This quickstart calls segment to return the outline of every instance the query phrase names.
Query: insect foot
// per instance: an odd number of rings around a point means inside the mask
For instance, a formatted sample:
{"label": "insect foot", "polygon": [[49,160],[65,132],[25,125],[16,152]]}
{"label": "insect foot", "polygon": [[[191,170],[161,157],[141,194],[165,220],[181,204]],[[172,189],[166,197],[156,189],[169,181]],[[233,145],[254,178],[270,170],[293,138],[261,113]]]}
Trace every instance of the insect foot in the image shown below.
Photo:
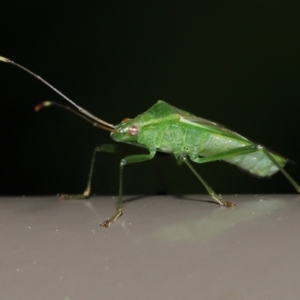
{"label": "insect foot", "polygon": [[115,222],[123,213],[120,209],[115,215],[102,223],[98,224],[102,227],[108,228],[109,227],[111,223]]}
{"label": "insect foot", "polygon": [[235,205],[235,203],[234,202],[226,201],[223,200],[224,204],[223,205],[228,208],[231,207],[233,208]]}
{"label": "insect foot", "polygon": [[213,192],[211,193],[210,194],[214,200],[216,200],[217,203],[228,208],[230,207],[234,207],[235,205],[235,203],[234,202],[230,202],[230,201],[223,200],[221,196],[219,196]]}
{"label": "insect foot", "polygon": [[93,163],[91,169],[89,178],[86,189],[85,190],[82,194],[60,194],[58,195],[60,199],[65,200],[73,200],[82,199],[86,199],[90,198],[91,190],[90,188],[91,184],[91,173],[93,170]]}
{"label": "insect foot", "polygon": [[60,194],[58,195],[60,199],[65,200],[71,200],[82,199],[86,199],[90,197],[90,195],[85,195],[84,193],[82,194],[76,194],[72,195],[68,194]]}

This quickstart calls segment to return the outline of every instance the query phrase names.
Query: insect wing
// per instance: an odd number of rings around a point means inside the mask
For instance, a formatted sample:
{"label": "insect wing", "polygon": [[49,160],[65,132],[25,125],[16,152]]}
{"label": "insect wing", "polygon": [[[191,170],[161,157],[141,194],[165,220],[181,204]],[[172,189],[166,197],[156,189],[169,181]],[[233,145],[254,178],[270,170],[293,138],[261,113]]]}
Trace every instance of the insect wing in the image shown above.
{"label": "insect wing", "polygon": [[180,118],[180,122],[198,127],[200,129],[204,130],[213,134],[216,134],[240,140],[249,141],[246,138],[233,131],[230,130],[222,125],[199,117],[193,116],[183,116]]}

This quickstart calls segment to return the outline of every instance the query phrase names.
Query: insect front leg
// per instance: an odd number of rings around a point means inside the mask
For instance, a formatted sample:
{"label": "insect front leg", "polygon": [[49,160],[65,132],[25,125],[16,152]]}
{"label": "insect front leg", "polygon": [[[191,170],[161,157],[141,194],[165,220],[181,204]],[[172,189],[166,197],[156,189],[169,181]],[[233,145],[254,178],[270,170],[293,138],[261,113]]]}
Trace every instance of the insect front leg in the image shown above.
{"label": "insect front leg", "polygon": [[137,163],[145,161],[152,159],[155,155],[155,151],[151,151],[150,154],[140,154],[128,156],[124,158],[120,161],[119,182],[119,195],[116,212],[112,217],[100,224],[100,226],[105,227],[107,228],[110,224],[117,220],[122,214],[123,213],[122,198],[123,175],[123,170],[125,165],[133,163]]}
{"label": "insect front leg", "polygon": [[85,189],[83,193],[81,194],[74,194],[76,195],[68,194],[61,194],[58,196],[62,199],[66,200],[85,199],[89,198],[91,194],[91,184],[94,168],[97,151],[98,152],[116,153],[120,151],[118,151],[118,146],[115,144],[102,144],[104,145],[97,146],[94,151],[93,154],[89,172],[87,184]]}
{"label": "insect front leg", "polygon": [[215,193],[214,191],[206,182],[200,175],[192,165],[185,154],[181,154],[179,157],[179,159],[185,163],[190,169],[198,179],[203,185],[207,191],[210,196],[219,204],[223,206],[229,207],[233,207],[235,204],[232,202],[223,200],[220,196]]}

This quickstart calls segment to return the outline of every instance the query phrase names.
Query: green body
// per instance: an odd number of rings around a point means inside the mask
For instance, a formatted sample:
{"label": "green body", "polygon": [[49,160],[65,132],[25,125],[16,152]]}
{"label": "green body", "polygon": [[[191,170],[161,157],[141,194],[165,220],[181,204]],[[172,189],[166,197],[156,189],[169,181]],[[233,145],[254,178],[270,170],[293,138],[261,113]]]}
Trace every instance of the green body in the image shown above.
{"label": "green body", "polygon": [[[34,110],[38,111],[44,107],[55,105],[72,112],[99,128],[110,131],[112,139],[118,142],[123,142],[148,149],[150,154],[136,154],[127,156],[120,160],[119,189],[119,195],[115,214],[99,225],[107,227],[123,214],[122,198],[123,172],[125,165],[142,162],[152,159],[157,151],[174,154],[177,160],[185,163],[203,185],[209,194],[218,204],[228,207],[233,207],[234,203],[224,200],[218,195],[213,190],[204,180],[192,165],[189,160],[199,164],[220,160],[230,163],[261,177],[270,176],[279,170],[295,188],[300,194],[300,187],[296,182],[284,169],[286,159],[269,151],[264,147],[252,142],[244,137],[218,124],[201,118],[170,105],[163,101],[159,101],[147,111],[133,119],[127,119],[115,126],[95,116],[75,103],[38,75],[5,57],[0,56],[0,61],[12,64],[40,80],[79,110],[77,111],[55,102],[46,101],[36,106]],[[96,147],[94,151],[86,188],[82,194],[76,195],[59,195],[65,199],[73,199],[86,198],[91,195],[91,184],[96,154],[100,152],[114,153],[118,151],[118,144],[109,144]]]}
{"label": "green body", "polygon": [[[119,142],[125,142],[136,145],[141,145],[153,152],[160,151],[174,154],[176,158],[184,153],[193,161],[197,162],[199,157],[205,157],[223,153],[232,150],[255,144],[244,137],[220,125],[196,116],[187,112],[170,105],[160,100],[148,110],[134,118],[116,125],[117,133],[111,132],[112,139]],[[263,151],[258,151],[223,159],[224,161],[233,164],[258,176],[271,176],[279,170]],[[283,167],[287,160],[275,154],[271,153],[272,157]],[[130,135],[127,129],[134,125],[140,131],[135,135]]]}

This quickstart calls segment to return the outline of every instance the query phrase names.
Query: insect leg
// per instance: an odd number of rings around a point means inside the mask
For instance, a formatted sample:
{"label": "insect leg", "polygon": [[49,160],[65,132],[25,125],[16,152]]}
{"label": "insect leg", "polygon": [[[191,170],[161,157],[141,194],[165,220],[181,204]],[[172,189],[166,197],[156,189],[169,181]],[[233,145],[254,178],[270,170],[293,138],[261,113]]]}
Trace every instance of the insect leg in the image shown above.
{"label": "insect leg", "polygon": [[81,194],[70,195],[68,194],[60,194],[59,197],[66,200],[73,199],[85,199],[90,197],[91,191],[91,185],[92,177],[94,169],[95,160],[97,152],[117,153],[118,152],[118,145],[114,144],[102,144],[104,145],[97,146],[94,151],[93,154],[89,172],[87,184],[85,189],[83,193]]}
{"label": "insect leg", "polygon": [[179,156],[179,159],[183,161],[190,169],[203,185],[207,191],[210,196],[219,204],[223,206],[229,207],[233,207],[235,204],[232,202],[223,200],[220,196],[216,194],[213,190],[199,174],[196,170],[192,165],[185,154],[183,154]]}
{"label": "insect leg", "polygon": [[258,151],[258,146],[254,144],[252,145],[250,145],[238,148],[233,149],[216,154],[210,156],[204,157],[198,158],[200,157],[195,158],[191,158],[191,160],[197,163],[205,163],[214,161],[219,160],[227,159],[228,158],[251,153]]}
{"label": "insect leg", "polygon": [[[248,154],[257,151],[257,149],[256,145],[248,145],[250,146],[245,146],[240,148],[228,150],[228,151],[220,153],[206,157],[200,158],[199,157],[195,158],[191,158],[191,160],[197,163],[205,163],[223,159],[240,155],[244,154]],[[228,207],[233,207],[235,204],[229,201],[225,201],[212,190],[210,186],[209,187],[205,181],[204,181],[193,167],[190,162],[186,159],[185,162],[193,172],[196,176],[202,183],[205,187],[209,194],[215,201],[221,205]]]}
{"label": "insect leg", "polygon": [[[195,158],[191,158],[191,160],[197,163],[204,163],[227,158],[232,157],[239,155],[251,153],[257,151],[257,146],[255,145],[250,145],[248,146],[247,146],[236,149],[229,150],[225,152],[220,153],[206,157],[200,158],[199,157]],[[224,200],[212,190],[212,189],[204,180],[199,174],[188,160],[185,154],[182,154],[179,158],[184,161],[191,170],[199,180],[204,186],[206,189],[209,195],[219,204],[228,207],[233,207],[235,204],[229,201]]]}
{"label": "insect leg", "polygon": [[297,183],[285,170],[272,156],[268,150],[264,147],[259,145],[257,146],[258,150],[263,151],[265,154],[272,162],[282,173],[287,179],[294,187],[299,194],[300,192],[300,187]]}
{"label": "insect leg", "polygon": [[294,187],[299,194],[300,192],[300,187],[299,185],[285,170],[272,156],[270,152],[263,146],[257,144],[253,144],[253,145],[246,146],[224,152],[206,157],[193,159],[191,160],[197,163],[204,163],[213,161],[218,160],[225,159],[236,156],[241,155],[252,153],[258,151],[260,151],[264,153],[270,160],[282,173],[286,178]]}
{"label": "insect leg", "polygon": [[153,158],[155,154],[155,151],[151,151],[150,154],[143,154],[131,155],[124,158],[120,161],[119,183],[119,197],[117,205],[117,209],[115,214],[112,217],[100,224],[100,226],[105,227],[107,228],[110,224],[117,220],[122,214],[123,212],[122,199],[122,195],[123,175],[123,170],[125,165],[128,164],[141,162],[149,160]]}

